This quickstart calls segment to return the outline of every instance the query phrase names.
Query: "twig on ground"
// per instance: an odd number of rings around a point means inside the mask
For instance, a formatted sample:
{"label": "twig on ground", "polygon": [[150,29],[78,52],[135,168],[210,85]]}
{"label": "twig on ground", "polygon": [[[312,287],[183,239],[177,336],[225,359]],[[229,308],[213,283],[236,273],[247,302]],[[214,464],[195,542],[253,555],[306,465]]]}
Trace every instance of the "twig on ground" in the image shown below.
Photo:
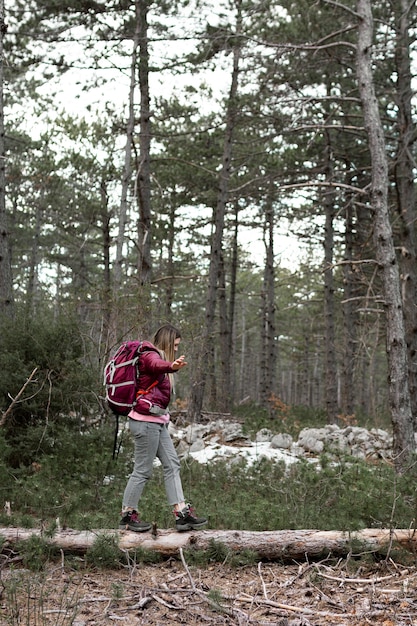
{"label": "twig on ground", "polygon": [[181,546],[180,548],[180,555],[182,563],[190,581],[190,583],[194,591],[196,588],[196,586],[184,557],[183,550]]}
{"label": "twig on ground", "polygon": [[338,577],[329,575],[324,573],[317,567],[316,570],[318,575],[323,578],[337,582],[349,584],[370,584],[372,585],[394,579],[403,578],[409,574],[410,574],[410,578],[417,576],[417,573],[411,574],[409,570],[407,569],[400,573],[391,574],[386,576],[374,578],[358,578]]}
{"label": "twig on ground", "polygon": [[265,582],[262,575],[261,570],[261,562],[258,562],[258,571],[262,586],[264,598],[267,599],[268,599]]}

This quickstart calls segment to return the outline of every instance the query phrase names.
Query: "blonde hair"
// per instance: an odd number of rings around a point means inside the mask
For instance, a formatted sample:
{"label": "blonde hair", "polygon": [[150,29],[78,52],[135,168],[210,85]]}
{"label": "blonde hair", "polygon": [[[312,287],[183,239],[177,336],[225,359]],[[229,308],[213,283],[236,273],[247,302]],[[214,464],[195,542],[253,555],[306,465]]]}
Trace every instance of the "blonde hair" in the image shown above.
{"label": "blonde hair", "polygon": [[174,348],[175,340],[181,338],[181,333],[177,328],[170,324],[165,324],[158,329],[154,334],[152,341],[153,344],[161,351],[163,358],[171,362],[175,360],[175,352]]}

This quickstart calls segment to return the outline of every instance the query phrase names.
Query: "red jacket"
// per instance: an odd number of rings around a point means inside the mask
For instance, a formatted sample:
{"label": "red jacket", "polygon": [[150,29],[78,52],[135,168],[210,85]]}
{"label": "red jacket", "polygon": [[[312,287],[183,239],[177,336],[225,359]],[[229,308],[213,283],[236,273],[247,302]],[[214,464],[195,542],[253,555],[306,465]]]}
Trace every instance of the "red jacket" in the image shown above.
{"label": "red jacket", "polygon": [[163,409],[167,408],[170,400],[171,392],[171,386],[169,378],[166,374],[174,372],[172,368],[172,363],[161,358],[160,354],[156,347],[150,342],[144,341],[142,347],[139,363],[139,370],[140,374],[139,381],[139,390],[146,390],[156,382],[157,384],[150,388],[148,392],[139,396],[136,404],[134,410],[142,414],[148,414],[151,406],[155,405]]}

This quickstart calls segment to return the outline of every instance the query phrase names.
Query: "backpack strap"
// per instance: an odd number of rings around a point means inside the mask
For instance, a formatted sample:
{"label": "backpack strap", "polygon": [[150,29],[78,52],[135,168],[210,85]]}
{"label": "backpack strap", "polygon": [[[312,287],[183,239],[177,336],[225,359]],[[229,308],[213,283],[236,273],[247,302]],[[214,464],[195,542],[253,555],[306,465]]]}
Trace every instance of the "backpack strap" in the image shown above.
{"label": "backpack strap", "polygon": [[147,389],[143,390],[139,389],[136,393],[136,398],[137,400],[139,396],[145,395],[150,392],[152,388],[153,388],[158,384],[158,380],[157,380],[152,383],[151,384]]}

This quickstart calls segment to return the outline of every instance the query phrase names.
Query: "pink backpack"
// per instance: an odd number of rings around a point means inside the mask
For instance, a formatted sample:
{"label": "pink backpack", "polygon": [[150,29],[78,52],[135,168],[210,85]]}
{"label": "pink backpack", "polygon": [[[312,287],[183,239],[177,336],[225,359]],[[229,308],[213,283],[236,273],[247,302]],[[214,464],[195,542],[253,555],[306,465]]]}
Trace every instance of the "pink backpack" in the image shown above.
{"label": "pink backpack", "polygon": [[106,398],[109,408],[118,415],[127,415],[134,406],[136,402],[136,396],[139,384],[139,367],[138,365],[141,347],[143,342],[139,341],[127,341],[120,346],[113,357],[106,365],[104,369],[104,383],[106,390]]}

